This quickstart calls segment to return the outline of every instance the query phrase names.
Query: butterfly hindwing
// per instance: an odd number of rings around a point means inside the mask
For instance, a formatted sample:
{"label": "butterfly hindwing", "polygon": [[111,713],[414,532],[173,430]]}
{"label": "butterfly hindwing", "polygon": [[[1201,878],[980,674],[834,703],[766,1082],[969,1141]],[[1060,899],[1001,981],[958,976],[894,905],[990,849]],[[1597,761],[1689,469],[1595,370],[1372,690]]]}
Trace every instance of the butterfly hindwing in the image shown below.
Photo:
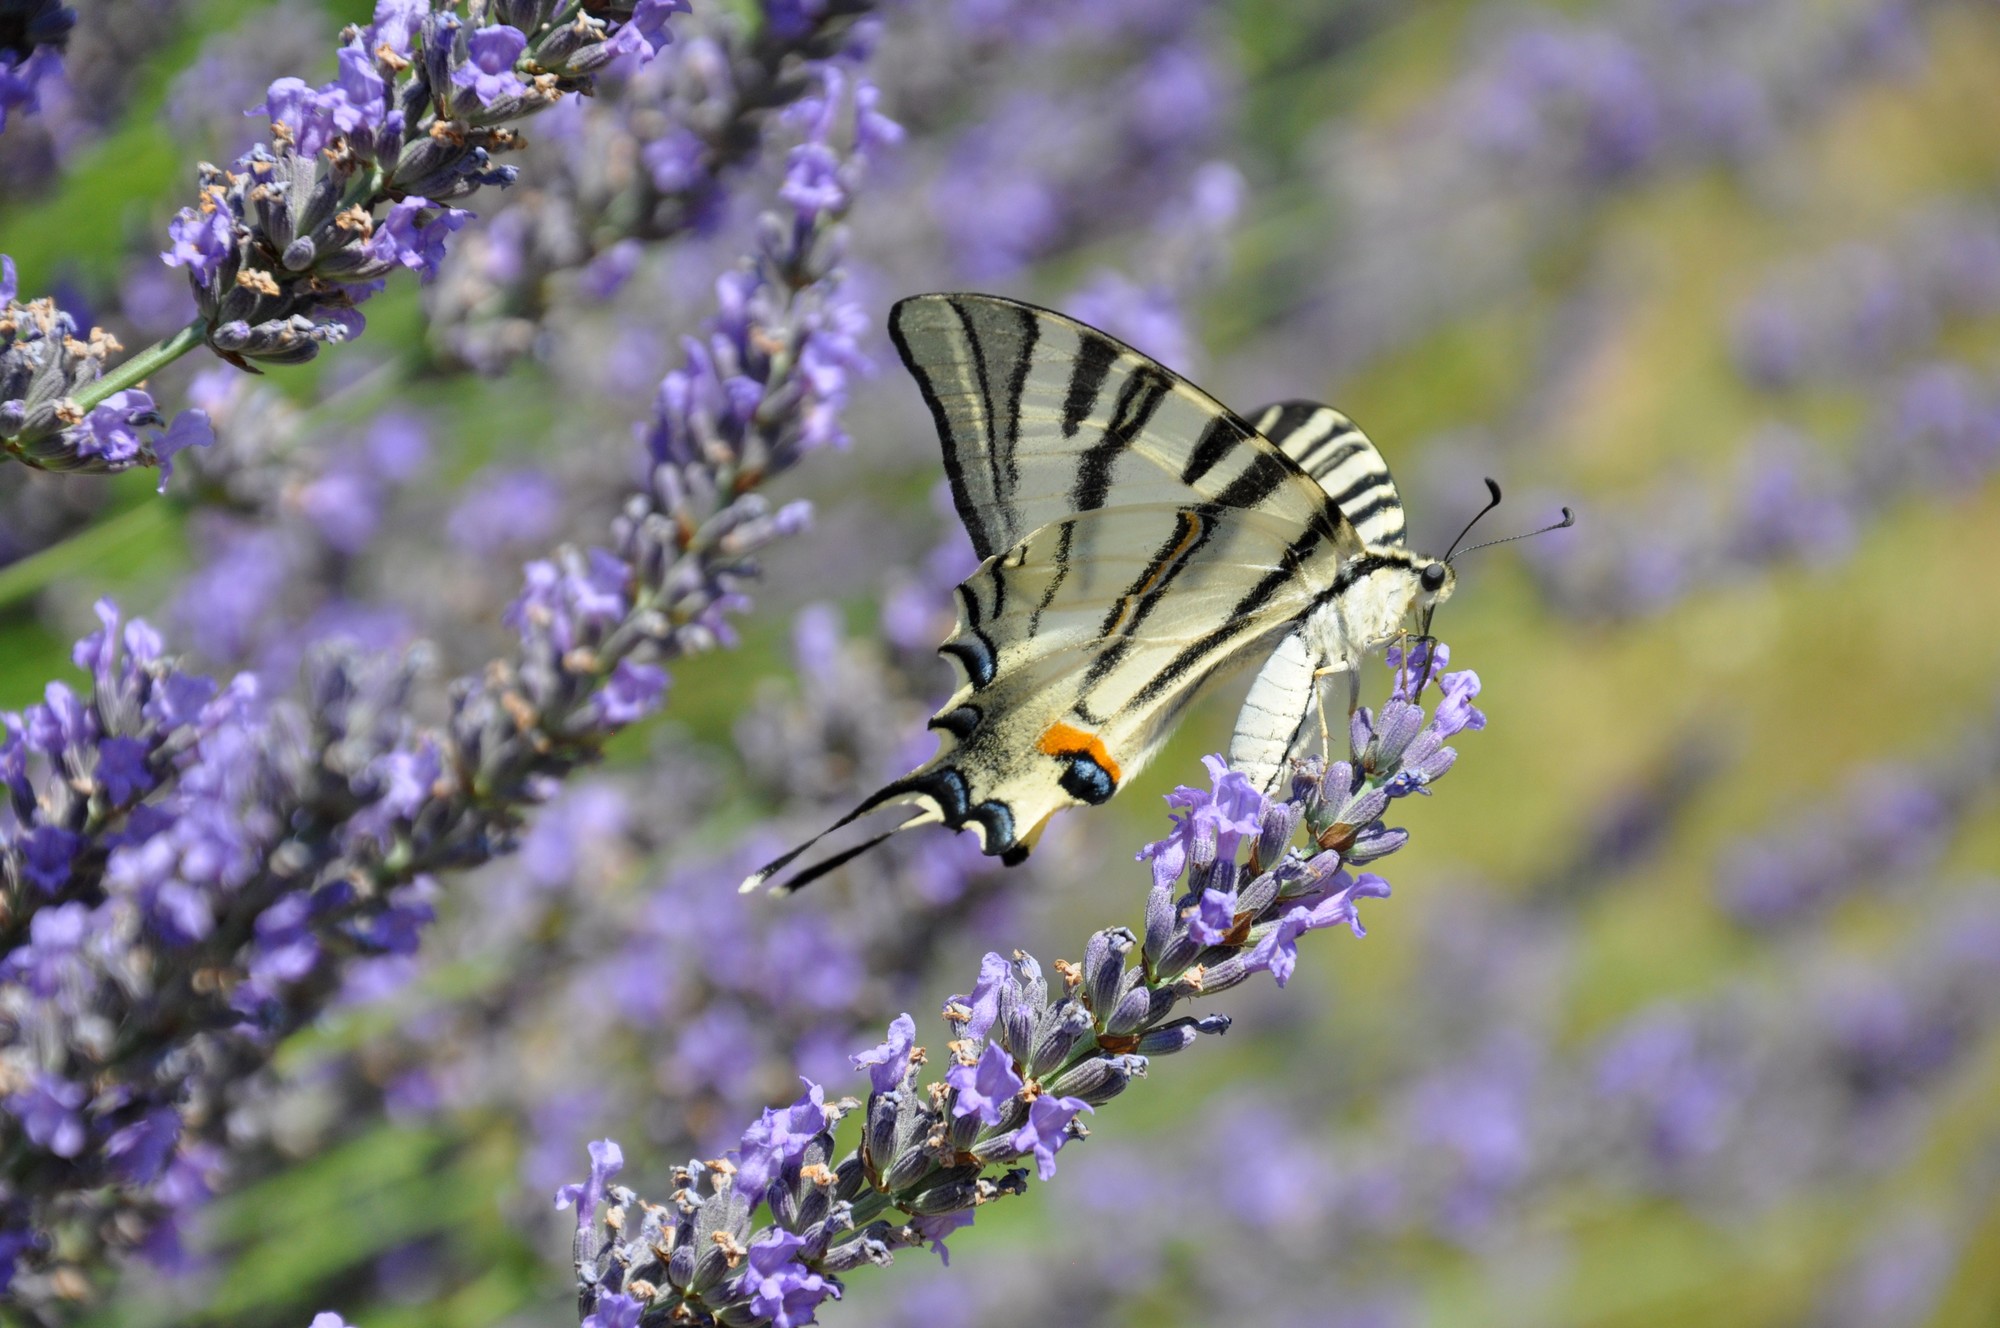
{"label": "butterfly hindwing", "polygon": [[[1388,467],[1377,448],[1348,416],[1330,407],[1307,401],[1288,401],[1268,406],[1250,416],[1255,428],[1321,486],[1370,546],[1403,547],[1407,531],[1401,498]],[[1273,797],[1295,761],[1320,742],[1320,688],[1333,661],[1321,659],[1312,651],[1307,633],[1300,629],[1285,637],[1259,669],[1238,717],[1227,756],[1232,767],[1244,773],[1257,789]]]}
{"label": "butterfly hindwing", "polygon": [[1266,407],[1250,417],[1256,429],[1321,486],[1370,546],[1401,546],[1406,542],[1407,530],[1401,497],[1382,454],[1350,418],[1328,406],[1305,401],[1287,401]]}
{"label": "butterfly hindwing", "polygon": [[1298,525],[1336,526],[1340,520],[1316,486],[1246,422],[1197,387],[1114,338],[1052,311],[989,295],[952,294],[915,296],[897,303],[890,316],[890,332],[937,423],[955,505],[981,558],[1005,552],[1045,524],[1110,505],[1181,504],[1192,500],[1255,508]]}

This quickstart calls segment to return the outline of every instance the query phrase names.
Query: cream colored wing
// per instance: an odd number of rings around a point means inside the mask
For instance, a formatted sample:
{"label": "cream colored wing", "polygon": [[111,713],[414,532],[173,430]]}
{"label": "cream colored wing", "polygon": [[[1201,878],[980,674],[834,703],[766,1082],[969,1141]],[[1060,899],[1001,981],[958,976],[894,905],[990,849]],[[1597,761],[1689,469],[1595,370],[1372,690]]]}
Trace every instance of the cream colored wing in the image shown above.
{"label": "cream colored wing", "polygon": [[1345,522],[1318,485],[1246,422],[1190,382],[1115,339],[1057,313],[991,295],[951,294],[905,298],[891,311],[890,333],[934,417],[956,508],[981,558],[1005,552],[1044,525],[1109,506],[1206,503],[1259,510],[1294,527],[1319,526],[1336,538]]}
{"label": "cream colored wing", "polygon": [[[1339,593],[1349,561],[1339,541],[1315,525],[1302,527],[1262,511],[1206,504],[1119,506],[1075,514],[1040,528],[1002,555],[988,558],[958,589],[959,623],[941,649],[961,669],[962,685],[931,722],[942,736],[938,754],[916,770],[882,789],[828,831],[842,830],[884,807],[909,807],[907,820],[851,848],[830,847],[786,882],[794,889],[905,827],[937,823],[974,830],[984,851],[1012,862],[1024,857],[1052,815],[1068,806],[1102,804],[1151,759],[1180,713],[1210,682],[1256,659],[1318,604]],[[776,860],[744,884],[751,889],[799,861],[818,839]]]}

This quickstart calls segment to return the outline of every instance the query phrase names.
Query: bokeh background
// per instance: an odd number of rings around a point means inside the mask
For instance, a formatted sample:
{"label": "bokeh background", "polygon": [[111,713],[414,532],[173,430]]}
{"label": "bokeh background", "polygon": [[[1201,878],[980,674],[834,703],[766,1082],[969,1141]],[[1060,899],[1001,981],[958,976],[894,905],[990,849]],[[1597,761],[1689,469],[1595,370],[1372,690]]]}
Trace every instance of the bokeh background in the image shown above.
{"label": "bokeh background", "polygon": [[[1048,302],[1127,337],[1244,411],[1276,397],[1320,397],[1359,419],[1397,469],[1420,547],[1444,544],[1498,478],[1497,534],[1576,508],[1577,529],[1471,558],[1439,626],[1491,716],[1435,797],[1401,803],[1412,837],[1364,939],[1317,937],[1291,986],[1231,992],[1235,1024],[1099,1112],[1055,1180],[956,1237],[949,1271],[921,1251],[855,1279],[828,1324],[1908,1325],[2000,1322],[2000,484],[2000,11],[1984,0],[1426,0],[902,0],[834,62],[907,131],[858,191],[847,264],[879,373],[854,390],[845,451],[823,451],[780,483],[819,519],[772,558],[735,647],[678,666],[667,710],[549,803],[511,859],[436,887],[440,919],[417,960],[378,960],[247,1099],[180,1255],[128,1269],[84,1323],[298,1325],[330,1306],[364,1328],[564,1322],[569,1237],[548,1196],[585,1169],[584,1141],[617,1136],[643,1193],[688,1155],[713,1156],[803,1071],[849,1092],[845,1059],[906,1008],[924,1029],[989,948],[1074,958],[1090,930],[1136,916],[1148,877],[1130,854],[1166,826],[1159,797],[1225,744],[1239,687],[1196,712],[1156,766],[1108,808],[1063,818],[1028,868],[999,873],[951,838],[918,838],[783,906],[736,900],[742,872],[929,752],[921,722],[950,676],[931,654],[969,555],[948,511],[929,422],[879,329],[893,299],[925,289],[984,289]],[[164,396],[209,401],[225,441],[156,498],[150,481],[0,475],[0,706],[36,700],[103,592],[150,616],[193,661],[289,688],[315,640],[430,651],[442,678],[491,656],[524,559],[600,535],[633,471],[631,429],[776,190],[775,150],[734,170],[690,232],[658,244],[621,204],[708,112],[769,17],[750,0],[699,0],[676,48],[646,78],[532,128],[520,186],[486,202],[436,285],[380,296],[362,342],[257,381],[177,369]],[[139,343],[185,319],[180,283],[154,257],[198,159],[233,155],[271,78],[328,76],[335,32],[367,4],[103,0],[81,5],[66,107],[0,136],[0,240],[24,279]]]}

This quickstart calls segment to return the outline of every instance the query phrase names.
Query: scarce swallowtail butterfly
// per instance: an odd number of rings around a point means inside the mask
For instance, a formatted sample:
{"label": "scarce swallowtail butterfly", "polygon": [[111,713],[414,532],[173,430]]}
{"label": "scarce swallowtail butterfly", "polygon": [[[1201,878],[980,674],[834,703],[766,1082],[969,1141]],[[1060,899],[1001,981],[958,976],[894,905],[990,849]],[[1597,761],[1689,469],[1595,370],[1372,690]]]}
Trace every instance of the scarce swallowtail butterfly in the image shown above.
{"label": "scarce swallowtail butterfly", "polygon": [[743,883],[750,891],[794,865],[829,836],[886,807],[912,809],[899,825],[802,865],[784,886],[795,890],[904,829],[935,823],[975,832],[985,853],[1020,862],[1058,810],[1106,802],[1152,758],[1186,707],[1210,684],[1262,658],[1236,726],[1228,761],[1269,793],[1317,735],[1320,678],[1344,671],[1351,692],[1359,663],[1452,595],[1452,566],[1408,550],[1402,501],[1381,454],[1346,415],[1312,402],[1282,402],[1245,419],[1139,351],[1066,316],[999,296],[933,293],[902,300],[891,312],[890,333],[936,422],[953,500],[982,564],[956,591],[958,624],[940,650],[959,667],[961,685],[930,722],[941,743],[930,761],[875,793],[825,832],[772,862]]}

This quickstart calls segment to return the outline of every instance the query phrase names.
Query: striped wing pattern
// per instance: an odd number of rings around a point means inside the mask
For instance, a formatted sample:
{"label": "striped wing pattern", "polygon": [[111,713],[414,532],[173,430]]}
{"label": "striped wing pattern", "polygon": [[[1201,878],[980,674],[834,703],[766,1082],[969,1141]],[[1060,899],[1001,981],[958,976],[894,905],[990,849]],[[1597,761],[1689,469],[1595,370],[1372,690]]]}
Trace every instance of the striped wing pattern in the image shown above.
{"label": "striped wing pattern", "polygon": [[1315,484],[1243,419],[1184,379],[1101,332],[1051,311],[989,295],[931,295],[902,300],[891,313],[890,333],[934,417],[956,508],[981,558],[1005,552],[1047,523],[1106,506],[1115,492],[1119,505],[1208,501],[1231,507],[1256,507],[1300,527],[1314,526],[1335,537],[1339,520]]}
{"label": "striped wing pattern", "polygon": [[1213,680],[1237,670],[1266,651],[1339,573],[1341,557],[1329,541],[1301,541],[1299,530],[1249,508],[1142,505],[1078,514],[1038,530],[1003,558],[991,559],[959,588],[959,624],[943,650],[960,665],[962,685],[931,723],[945,737],[937,756],[898,785],[903,797],[952,825],[951,790],[962,783],[978,804],[998,803],[1006,816],[967,816],[988,852],[1026,851],[1054,813],[1068,806],[1102,803],[1151,759],[1187,704]]}
{"label": "striped wing pattern", "polygon": [[[1376,447],[1349,417],[1331,407],[1307,401],[1288,401],[1266,407],[1250,417],[1256,428],[1320,485],[1369,545],[1400,547],[1406,543],[1407,528],[1402,502],[1387,464]],[[1229,762],[1266,795],[1274,795],[1296,758],[1306,755],[1319,739],[1319,673],[1324,663],[1313,655],[1302,628],[1282,640],[1257,673],[1237,721],[1228,754]]]}
{"label": "striped wing pattern", "polygon": [[891,333],[937,422],[954,501],[983,563],[958,589],[958,625],[940,650],[958,666],[961,686],[930,723],[941,735],[939,752],[917,770],[883,788],[818,838],[779,858],[744,883],[749,890],[791,867],[823,839],[886,807],[909,808],[903,821],[850,847],[822,850],[784,884],[795,890],[902,829],[935,822],[976,832],[984,851],[1011,863],[1024,858],[1051,816],[1068,806],[1101,804],[1150,759],[1183,709],[1206,684],[1267,650],[1368,561],[1354,527],[1308,474],[1245,421],[1184,380],[1116,340],[1059,314],[987,295],[932,295],[903,300],[891,314]]}
{"label": "striped wing pattern", "polygon": [[1407,529],[1402,501],[1382,454],[1350,418],[1328,406],[1304,401],[1288,401],[1263,408],[1252,417],[1255,427],[1323,488],[1369,546],[1400,546],[1406,543]]}

